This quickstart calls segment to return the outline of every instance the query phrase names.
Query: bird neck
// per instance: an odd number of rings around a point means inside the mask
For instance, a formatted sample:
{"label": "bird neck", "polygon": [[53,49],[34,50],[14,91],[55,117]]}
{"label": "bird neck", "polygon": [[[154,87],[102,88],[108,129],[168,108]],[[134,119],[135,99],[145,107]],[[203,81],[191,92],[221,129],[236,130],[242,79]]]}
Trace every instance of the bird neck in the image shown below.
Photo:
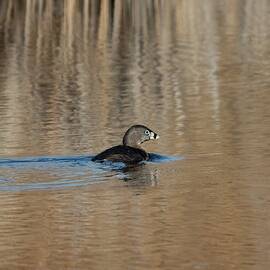
{"label": "bird neck", "polygon": [[129,137],[124,137],[123,140],[123,145],[132,147],[141,149],[140,145],[135,138],[131,137],[133,136],[127,136]]}

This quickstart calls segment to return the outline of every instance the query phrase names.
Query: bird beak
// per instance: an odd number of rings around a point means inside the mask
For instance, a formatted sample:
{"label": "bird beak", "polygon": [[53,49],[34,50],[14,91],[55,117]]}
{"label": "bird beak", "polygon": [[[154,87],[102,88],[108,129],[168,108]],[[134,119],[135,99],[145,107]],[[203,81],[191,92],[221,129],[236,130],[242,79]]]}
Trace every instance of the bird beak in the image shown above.
{"label": "bird beak", "polygon": [[160,136],[157,134],[153,132],[150,133],[150,138],[151,140],[158,139],[159,139]]}

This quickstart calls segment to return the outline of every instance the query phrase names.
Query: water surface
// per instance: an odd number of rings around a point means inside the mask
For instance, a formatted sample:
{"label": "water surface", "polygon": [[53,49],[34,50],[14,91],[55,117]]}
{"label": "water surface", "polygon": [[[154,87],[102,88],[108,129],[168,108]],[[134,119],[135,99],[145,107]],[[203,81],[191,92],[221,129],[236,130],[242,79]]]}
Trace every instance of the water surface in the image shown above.
{"label": "water surface", "polygon": [[[268,270],[270,266],[270,168],[270,93],[270,2],[266,0],[228,1],[58,1],[14,1],[0,1],[0,253],[0,269],[214,269]],[[131,168],[95,164],[91,163],[91,156],[113,145],[119,144],[126,129],[136,123],[147,125],[160,135],[160,140],[143,144],[146,150],[157,155],[153,161]]]}

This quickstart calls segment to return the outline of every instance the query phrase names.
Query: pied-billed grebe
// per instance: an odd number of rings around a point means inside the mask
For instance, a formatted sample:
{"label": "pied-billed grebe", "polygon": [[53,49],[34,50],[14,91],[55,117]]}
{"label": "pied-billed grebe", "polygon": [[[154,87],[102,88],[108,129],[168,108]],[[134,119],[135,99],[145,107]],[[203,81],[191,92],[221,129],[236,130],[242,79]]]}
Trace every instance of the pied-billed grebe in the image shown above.
{"label": "pied-billed grebe", "polygon": [[148,160],[149,156],[147,152],[143,150],[140,146],[143,142],[150,140],[158,139],[160,136],[145,126],[141,125],[134,125],[128,129],[125,134],[123,138],[123,144],[121,145],[115,146],[104,151],[94,157],[93,157],[92,161],[102,161],[106,160],[114,162],[121,162],[129,164],[133,164],[138,163],[144,160]]}

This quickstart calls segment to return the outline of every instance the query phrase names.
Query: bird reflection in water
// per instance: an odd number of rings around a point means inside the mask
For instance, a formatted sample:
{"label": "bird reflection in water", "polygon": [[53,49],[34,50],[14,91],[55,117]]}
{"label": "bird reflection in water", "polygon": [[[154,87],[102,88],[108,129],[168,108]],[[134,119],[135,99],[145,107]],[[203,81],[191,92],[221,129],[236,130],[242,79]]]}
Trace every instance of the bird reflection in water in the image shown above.
{"label": "bird reflection in water", "polygon": [[119,178],[127,183],[128,186],[157,186],[159,177],[158,170],[157,168],[150,168],[145,164],[136,164],[138,165],[128,166],[126,167],[121,170],[121,174],[119,174]]}

